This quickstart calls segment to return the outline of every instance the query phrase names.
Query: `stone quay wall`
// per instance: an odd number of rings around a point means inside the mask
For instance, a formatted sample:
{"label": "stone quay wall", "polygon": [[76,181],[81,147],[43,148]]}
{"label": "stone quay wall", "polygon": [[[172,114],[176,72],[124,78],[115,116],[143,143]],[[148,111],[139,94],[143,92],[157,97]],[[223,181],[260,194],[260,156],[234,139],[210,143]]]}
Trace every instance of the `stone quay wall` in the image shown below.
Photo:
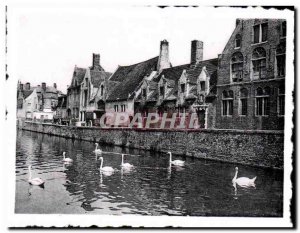
{"label": "stone quay wall", "polygon": [[25,121],[18,124],[19,129],[76,139],[139,149],[151,150],[159,152],[166,152],[170,151],[177,155],[182,155],[199,158],[256,166],[276,168],[283,169],[284,156],[284,135],[283,131],[260,131],[228,130],[209,129],[197,130],[179,130],[148,129],[110,128],[84,127],[67,126],[42,123],[38,123]]}

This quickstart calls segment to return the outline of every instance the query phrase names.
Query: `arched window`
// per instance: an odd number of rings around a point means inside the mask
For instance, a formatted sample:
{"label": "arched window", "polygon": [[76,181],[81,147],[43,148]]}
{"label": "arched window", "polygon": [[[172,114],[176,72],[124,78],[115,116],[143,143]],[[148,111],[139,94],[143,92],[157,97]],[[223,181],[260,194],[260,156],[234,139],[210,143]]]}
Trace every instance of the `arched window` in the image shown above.
{"label": "arched window", "polygon": [[235,48],[239,48],[241,45],[241,35],[239,34],[237,34],[235,38]]}
{"label": "arched window", "polygon": [[233,82],[237,82],[242,80],[243,78],[243,57],[242,53],[238,52],[237,52],[233,54],[231,60],[231,77]]}
{"label": "arched window", "polygon": [[286,45],[284,41],[277,46],[276,53],[276,71],[277,69],[276,75],[277,77],[281,77],[285,76],[285,70],[286,52]]}
{"label": "arched window", "polygon": [[255,49],[254,50],[252,54],[252,78],[255,79],[262,79],[266,78],[266,53],[264,49],[260,47],[259,47]]}
{"label": "arched window", "polygon": [[270,91],[271,91],[270,87],[265,87],[264,89],[260,88],[257,88],[256,91],[256,115],[259,116],[268,116],[270,113]]}
{"label": "arched window", "polygon": [[232,116],[233,114],[233,91],[229,90],[229,91],[224,90],[222,94],[222,115],[225,116]]}
{"label": "arched window", "polygon": [[248,90],[246,88],[242,88],[240,91],[240,107],[239,109],[240,115],[244,115],[243,116],[247,115],[247,104],[248,94]]}

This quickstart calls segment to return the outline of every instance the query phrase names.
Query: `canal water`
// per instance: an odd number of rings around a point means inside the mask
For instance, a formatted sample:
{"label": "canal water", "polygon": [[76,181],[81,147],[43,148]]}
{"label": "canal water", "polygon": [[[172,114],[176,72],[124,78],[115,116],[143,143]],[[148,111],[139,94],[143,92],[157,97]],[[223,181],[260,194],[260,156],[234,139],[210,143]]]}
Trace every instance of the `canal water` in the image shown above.
{"label": "canal water", "polygon": [[[169,156],[165,154],[125,148],[101,145],[101,150],[108,152],[103,154],[104,166],[111,166],[117,170],[112,174],[103,174],[99,172],[100,162],[93,152],[95,144],[90,142],[74,140],[26,131],[18,131],[17,136],[16,163],[16,186],[15,213],[54,214],[104,214],[121,215],[125,214],[142,215],[219,216],[270,216],[281,217],[283,213],[283,172],[278,170],[266,169],[220,162],[181,157],[173,155],[173,160],[178,159],[185,160],[186,164],[183,168],[169,167]],[[239,176],[253,177],[257,175],[256,187],[244,188],[237,186],[236,191],[232,184],[232,179],[235,173],[235,165],[239,168]],[[28,165],[32,165],[32,177],[39,177],[45,180],[44,188],[28,185]],[[125,161],[134,165],[134,169],[128,170],[120,169],[121,157],[120,153],[126,153]],[[63,164],[62,159],[65,150],[67,156],[73,159],[73,164]]]}

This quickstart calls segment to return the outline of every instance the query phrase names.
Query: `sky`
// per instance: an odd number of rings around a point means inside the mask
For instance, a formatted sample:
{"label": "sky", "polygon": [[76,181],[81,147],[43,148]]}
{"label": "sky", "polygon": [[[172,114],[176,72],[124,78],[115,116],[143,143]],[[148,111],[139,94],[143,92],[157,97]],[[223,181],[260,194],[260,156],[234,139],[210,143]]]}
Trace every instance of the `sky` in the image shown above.
{"label": "sky", "polygon": [[165,8],[140,6],[122,7],[101,7],[96,5],[82,8],[76,7],[12,7],[8,9],[8,53],[10,57],[9,68],[14,70],[14,78],[24,83],[29,81],[33,86],[45,82],[48,86],[57,83],[58,89],[65,93],[67,88],[71,81],[74,66],[83,67],[92,66],[92,53],[100,53],[100,64],[107,72],[114,72],[119,65],[128,65],[137,63],[159,55],[160,40],[167,39],[169,43],[170,60],[173,66],[190,63],[190,53],[191,41],[196,39],[204,42],[204,59],[216,58],[223,50],[235,27],[235,19],[243,16],[243,12],[228,8],[229,13],[225,13],[217,8],[210,7],[188,8],[182,8],[169,7]]}

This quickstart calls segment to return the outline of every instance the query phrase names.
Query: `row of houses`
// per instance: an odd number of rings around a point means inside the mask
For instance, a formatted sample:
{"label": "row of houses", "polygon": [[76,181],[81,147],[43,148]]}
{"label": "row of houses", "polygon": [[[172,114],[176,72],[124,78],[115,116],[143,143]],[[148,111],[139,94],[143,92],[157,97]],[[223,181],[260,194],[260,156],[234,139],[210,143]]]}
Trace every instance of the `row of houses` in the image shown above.
{"label": "row of houses", "polygon": [[172,66],[169,56],[169,42],[165,40],[161,41],[158,56],[149,59],[129,66],[120,66],[112,73],[106,72],[100,64],[100,54],[93,54],[92,67],[82,68],[75,66],[71,83],[67,90],[67,95],[63,97],[57,112],[65,112],[64,118],[76,122],[80,125],[99,125],[99,120],[104,113],[116,113],[125,112],[132,118],[137,112],[146,118],[150,113],[157,113],[160,117],[166,112],[169,116],[188,117],[193,113],[197,116],[198,128],[235,129],[282,130],[284,126],[285,100],[285,79],[286,27],[286,21],[275,19],[237,19],[235,28],[222,53],[213,59],[203,60],[203,53],[204,45],[202,41],[195,40],[191,41],[191,58],[189,63],[177,66]]}

